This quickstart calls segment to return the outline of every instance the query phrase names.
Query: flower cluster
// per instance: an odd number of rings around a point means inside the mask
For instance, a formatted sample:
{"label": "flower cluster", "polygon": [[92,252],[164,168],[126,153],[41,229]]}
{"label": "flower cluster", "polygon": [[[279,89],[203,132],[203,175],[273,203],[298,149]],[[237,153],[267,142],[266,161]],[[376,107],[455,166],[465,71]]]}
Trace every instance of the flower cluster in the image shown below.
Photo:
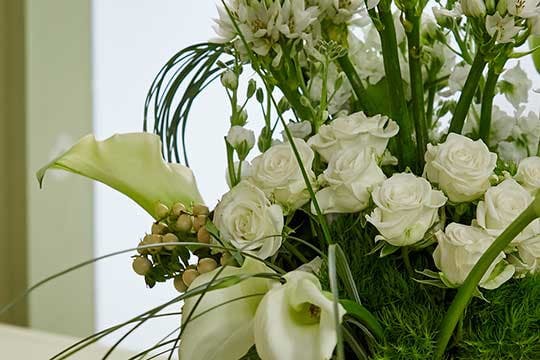
{"label": "flower cluster", "polygon": [[[171,160],[180,121],[186,121],[192,100],[210,81],[219,78],[232,107],[225,142],[227,191],[213,209],[205,206],[189,167],[161,160],[159,137],[148,134],[125,134],[100,142],[88,136],[39,172],[40,181],[49,167],[68,170],[105,183],[131,197],[155,219],[149,234],[142,236],[132,266],[150,287],[170,279],[184,301],[179,350],[182,359],[278,359],[343,360],[349,352],[357,357],[396,358],[385,352],[405,345],[386,346],[381,322],[406,339],[417,324],[389,321],[400,308],[401,294],[389,304],[380,304],[386,284],[403,284],[428,295],[425,308],[443,312],[454,291],[430,292],[418,287],[461,288],[441,326],[424,344],[438,343],[438,348],[423,352],[421,358],[441,358],[459,315],[468,320],[464,307],[473,295],[492,294],[540,273],[540,116],[526,109],[533,82],[516,59],[530,54],[516,51],[533,34],[540,35],[538,2],[531,0],[461,0],[433,10],[434,20],[420,6],[424,3],[324,0],[228,0],[218,7],[217,40],[205,49],[196,48],[177,69],[175,59],[163,73],[174,72],[172,79],[161,77],[149,94],[156,97],[156,126]],[[195,72],[177,110],[169,111],[175,94],[161,89],[162,84],[181,84],[189,72]],[[248,125],[248,103],[257,101],[265,125],[257,132]],[[369,289],[377,295],[367,302],[372,309],[364,308],[357,283],[369,287],[372,282],[382,285]],[[241,80],[250,66],[244,101]],[[375,269],[368,275],[363,264],[369,260]],[[503,109],[501,101],[515,110],[513,116]]]}

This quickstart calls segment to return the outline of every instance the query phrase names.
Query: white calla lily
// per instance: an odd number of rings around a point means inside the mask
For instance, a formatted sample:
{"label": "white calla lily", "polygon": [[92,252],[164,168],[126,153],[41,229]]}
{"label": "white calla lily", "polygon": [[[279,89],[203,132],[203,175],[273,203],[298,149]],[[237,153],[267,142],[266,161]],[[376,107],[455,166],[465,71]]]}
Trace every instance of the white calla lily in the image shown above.
{"label": "white calla lily", "polygon": [[[334,303],[323,292],[319,281],[315,275],[302,271],[295,271],[285,274],[286,284],[276,284],[265,296],[258,307],[254,324],[254,329],[256,348],[259,356],[264,360],[319,360],[330,359],[337,342],[334,314]],[[340,322],[345,312],[343,307],[339,304],[339,316]]]}
{"label": "white calla lily", "polygon": [[179,164],[167,164],[162,160],[160,139],[157,135],[146,133],[129,133],[115,135],[103,141],[97,141],[93,135],[87,135],[67,151],[45,166],[36,173],[41,186],[46,172],[50,169],[60,169],[84,176],[103,183],[128,196],[155,218],[157,218],[156,209],[156,204],[161,203],[170,207],[176,202],[180,202],[186,205],[193,203],[204,203],[198,189],[192,171],[188,168]]}
{"label": "white calla lily", "polygon": [[[265,293],[270,289],[272,280],[261,278],[252,277],[226,288],[210,291],[202,295],[186,298],[183,308],[183,327],[179,350],[179,360],[237,360],[247,353],[250,348],[255,344],[253,330],[253,321],[259,304]],[[274,272],[261,262],[252,258],[246,258],[242,267],[227,266],[217,277],[218,279],[237,275],[241,276]],[[198,276],[189,287],[188,291],[208,283],[215,277],[220,268]],[[186,324],[188,316],[193,312],[190,321]],[[201,296],[203,297],[195,309],[196,304]]]}

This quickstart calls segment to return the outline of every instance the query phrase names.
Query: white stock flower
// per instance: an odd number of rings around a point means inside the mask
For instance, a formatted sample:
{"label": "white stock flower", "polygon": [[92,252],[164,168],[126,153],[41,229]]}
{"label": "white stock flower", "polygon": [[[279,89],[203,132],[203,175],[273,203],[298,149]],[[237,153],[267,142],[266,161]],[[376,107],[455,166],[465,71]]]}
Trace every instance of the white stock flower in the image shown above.
{"label": "white stock flower", "polygon": [[[352,95],[352,91],[349,83],[344,73],[340,73],[334,64],[330,64],[328,70],[326,88],[327,86],[327,98],[329,101],[327,105],[330,114],[335,114],[343,110],[348,111],[347,103]],[[318,74],[312,78],[309,85],[309,95],[312,100],[317,101],[321,100],[323,81],[321,74]],[[341,83],[338,89],[337,87],[339,78],[341,78]]]}
{"label": "white stock flower", "polygon": [[[254,320],[257,308],[264,295],[271,287],[272,280],[252,277],[231,286],[220,289],[209,291],[204,294],[187,298],[184,302],[182,319],[184,323],[179,348],[179,358],[193,360],[237,360],[247,353],[254,344]],[[217,279],[221,279],[230,276],[244,276],[252,274],[275,273],[261,262],[247,257],[241,268],[229,266],[222,270]],[[212,271],[198,276],[188,288],[191,290],[209,283],[222,268],[218,268]],[[185,322],[192,311],[191,319],[186,326]],[[203,297],[195,309],[197,301]]]}
{"label": "white stock flower", "polygon": [[[276,284],[264,297],[258,307],[255,318],[254,325],[255,342],[258,355],[264,360],[296,360],[300,359],[319,360],[326,360],[330,359],[337,342],[335,322],[334,302],[322,291],[320,283],[316,276],[310,273],[302,271],[294,271],[285,275],[286,284]],[[340,322],[346,310],[339,304],[338,315]]]}
{"label": "white stock flower", "polygon": [[497,43],[508,43],[513,42],[514,37],[523,29],[520,27],[515,25],[515,20],[513,16],[507,14],[504,18],[497,12],[493,15],[486,15],[486,30],[490,36],[496,36]]}
{"label": "white stock flower", "polygon": [[506,179],[498,185],[488,189],[484,195],[484,200],[478,203],[476,214],[476,221],[479,226],[486,230],[486,232],[493,236],[497,236],[526,209],[533,199],[529,192],[526,190],[513,179]]}
{"label": "white stock flower", "polygon": [[[273,146],[264,153],[252,160],[252,168],[249,180],[262,190],[273,201],[283,206],[286,213],[296,209],[302,206],[309,201],[310,197],[300,166],[293,151],[291,144],[287,142]],[[314,157],[314,153],[304,140],[300,139],[293,139],[301,159],[304,168],[312,184],[315,184],[315,175],[312,169]]]}
{"label": "white stock flower", "polygon": [[[311,134],[312,130],[311,122],[306,120],[299,122],[288,122],[287,127],[291,133],[292,137],[295,138],[305,139]],[[284,142],[288,141],[286,134],[284,129],[281,133]]]}
{"label": "white stock flower", "polygon": [[519,183],[533,194],[538,190],[540,190],[540,157],[536,156],[532,156],[524,159],[519,163],[517,172],[515,178]]}
{"label": "white stock flower", "polygon": [[538,154],[540,145],[540,118],[538,113],[530,112],[526,115],[523,114],[524,108],[523,106],[517,113],[517,120],[512,132],[512,136],[525,150],[526,155],[524,157]]}
{"label": "white stock flower", "polygon": [[407,173],[396,173],[373,190],[372,197],[376,207],[370,215],[365,218],[376,227],[380,234],[376,236],[376,241],[383,240],[394,246],[407,246],[412,245],[422,240],[425,234],[438,219],[438,209],[445,204],[446,198],[441,191],[433,190],[429,182],[423,178]]}
{"label": "white stock flower", "polygon": [[497,151],[499,158],[505,161],[510,161],[515,163],[519,163],[519,161],[527,156],[527,153],[525,148],[519,144],[513,141],[502,141],[497,144]]}
{"label": "white stock flower", "polygon": [[374,44],[378,41],[372,38],[377,35],[376,31],[372,31],[372,26],[370,30],[365,32],[365,42],[363,42],[352,32],[349,33],[348,41],[349,47],[349,56],[356,69],[359,76],[365,81],[372,85],[374,85],[384,78],[385,74],[384,69],[384,65],[382,61],[382,56],[379,50],[380,46],[379,44]]}
{"label": "white stock flower", "polygon": [[497,159],[497,155],[489,151],[488,147],[480,140],[474,141],[467,137],[450,132],[445,142],[435,146],[428,144],[428,148],[425,156],[426,162],[425,173],[428,179],[432,182],[438,184],[450,200],[455,203],[466,202],[474,200],[480,197],[489,188],[490,184],[489,179],[495,168]]}
{"label": "white stock flower", "polygon": [[512,130],[516,123],[516,118],[508,114],[504,111],[497,105],[493,105],[492,112],[492,121],[490,129],[489,139],[489,143],[491,146],[495,146],[502,141],[507,139],[512,134]]}
{"label": "white stock flower", "polygon": [[529,77],[529,76],[521,67],[519,61],[516,66],[504,72],[500,85],[501,91],[509,102],[513,105],[515,109],[519,109],[519,105],[528,101],[529,92],[532,86],[532,82]]}
{"label": "white stock flower", "polygon": [[462,90],[464,86],[466,80],[469,74],[471,66],[467,63],[463,63],[457,65],[450,74],[448,81],[448,90],[440,95],[447,96],[452,96],[457,92]]}
{"label": "white stock flower", "polygon": [[507,4],[507,9],[510,14],[518,17],[525,18],[531,18],[536,17],[539,13],[538,3],[537,0],[506,0]]}
{"label": "white stock flower", "polygon": [[[319,180],[320,183],[328,186],[316,192],[316,199],[323,213],[354,213],[363,210],[369,205],[370,191],[373,186],[385,180],[386,177],[377,164],[376,157],[371,148],[357,150],[354,148],[347,148],[336,153],[331,159],[326,170],[320,175]],[[315,213],[314,208],[312,203],[312,212]]]}
{"label": "white stock flower", "polygon": [[382,155],[390,138],[396,135],[399,129],[397,123],[382,115],[376,115],[368,118],[363,112],[358,112],[350,115],[337,118],[327,125],[321,126],[318,133],[309,139],[308,144],[319,153],[324,160],[328,162],[334,153],[342,149],[353,147],[357,149],[372,147],[378,156]]}
{"label": "white stock flower", "polygon": [[486,13],[486,8],[484,0],[461,0],[460,3],[463,14],[469,17],[483,17]]}
{"label": "white stock flower", "polygon": [[[445,232],[440,231],[436,233],[438,245],[433,253],[435,264],[449,282],[455,286],[461,285],[465,280],[476,263],[487,249],[494,242],[494,237],[491,236],[482,229],[457,223],[451,223],[446,228]],[[490,266],[481,280],[479,285],[486,289],[495,289],[508,280],[513,276],[515,270],[514,266],[508,264],[504,261],[505,255],[502,251]]]}
{"label": "white stock flower", "polygon": [[241,126],[235,125],[230,128],[226,137],[227,142],[236,150],[241,160],[245,159],[245,158],[249,152],[253,147],[255,143],[255,136],[253,131],[245,128]]}
{"label": "white stock flower", "polygon": [[220,233],[221,240],[232,245],[238,249],[252,254],[260,258],[265,259],[276,253],[281,245],[282,239],[281,235],[284,225],[283,213],[280,205],[272,205],[263,192],[247,181],[242,181],[224,195],[216,207],[213,220]]}

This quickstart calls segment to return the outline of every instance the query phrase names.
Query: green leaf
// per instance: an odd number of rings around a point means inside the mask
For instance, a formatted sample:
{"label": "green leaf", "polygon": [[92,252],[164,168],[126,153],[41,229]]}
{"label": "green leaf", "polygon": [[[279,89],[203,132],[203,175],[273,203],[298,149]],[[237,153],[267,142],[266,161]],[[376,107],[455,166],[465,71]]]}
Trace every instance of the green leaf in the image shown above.
{"label": "green leaf", "polygon": [[161,146],[158,136],[146,133],[130,133],[126,134],[115,135],[103,141],[97,141],[93,135],[88,135],[63,154],[39,170],[36,174],[41,187],[46,172],[50,169],[60,169],[84,176],[103,183],[126,195],[142,207],[152,216],[157,219],[155,207],[160,202],[170,207],[178,201],[189,207],[192,203],[204,203],[196,185],[195,179],[190,169],[178,164],[168,164],[163,161],[160,150]]}
{"label": "green leaf", "polygon": [[381,250],[380,255],[381,258],[385,257],[394,253],[400,249],[400,247],[394,246],[385,242],[384,245]]}
{"label": "green leaf", "polygon": [[[539,74],[540,72],[540,51],[536,49],[531,55],[536,69]],[[529,44],[531,49],[533,49],[539,46],[540,46],[540,36],[536,36],[532,35],[529,39]]]}
{"label": "green leaf", "polygon": [[341,305],[346,309],[347,314],[355,318],[367,327],[376,338],[380,340],[384,339],[384,331],[382,327],[376,317],[363,306],[354,301],[346,299],[342,299],[344,300],[340,300]]}

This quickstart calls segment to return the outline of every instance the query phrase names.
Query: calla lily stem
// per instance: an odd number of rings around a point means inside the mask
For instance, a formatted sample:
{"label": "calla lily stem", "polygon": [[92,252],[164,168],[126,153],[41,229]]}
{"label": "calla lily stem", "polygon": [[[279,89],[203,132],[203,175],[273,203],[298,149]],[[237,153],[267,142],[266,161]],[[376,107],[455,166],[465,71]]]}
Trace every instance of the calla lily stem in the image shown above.
{"label": "calla lily stem", "polygon": [[424,168],[424,155],[426,151],[428,140],[429,142],[425,112],[423,79],[422,76],[421,51],[420,39],[421,23],[421,16],[416,14],[416,9],[412,9],[406,12],[406,18],[412,25],[411,31],[407,32],[410,77],[412,106],[412,113],[414,121],[417,147],[417,157],[419,170]]}
{"label": "calla lily stem", "polygon": [[497,72],[493,66],[490,66],[489,69],[486,82],[482,96],[481,114],[480,118],[479,131],[479,138],[483,140],[488,145],[491,123],[492,119],[493,103],[497,82],[500,74]]}
{"label": "calla lily stem", "polygon": [[484,55],[480,49],[477,52],[465,83],[460,97],[455,109],[453,117],[450,123],[449,132],[460,134],[463,128],[465,120],[477,89],[479,82],[482,77],[482,73],[487,63]]}
{"label": "calla lily stem", "polygon": [[391,2],[387,0],[382,0],[378,6],[378,14],[381,25],[378,29],[380,35],[384,66],[387,82],[389,99],[392,117],[399,124],[399,132],[397,136],[399,163],[401,168],[414,168],[415,160],[414,148],[410,146],[412,141],[411,130],[411,126],[407,104],[404,92],[398,53],[398,47],[393,15],[391,9]]}

